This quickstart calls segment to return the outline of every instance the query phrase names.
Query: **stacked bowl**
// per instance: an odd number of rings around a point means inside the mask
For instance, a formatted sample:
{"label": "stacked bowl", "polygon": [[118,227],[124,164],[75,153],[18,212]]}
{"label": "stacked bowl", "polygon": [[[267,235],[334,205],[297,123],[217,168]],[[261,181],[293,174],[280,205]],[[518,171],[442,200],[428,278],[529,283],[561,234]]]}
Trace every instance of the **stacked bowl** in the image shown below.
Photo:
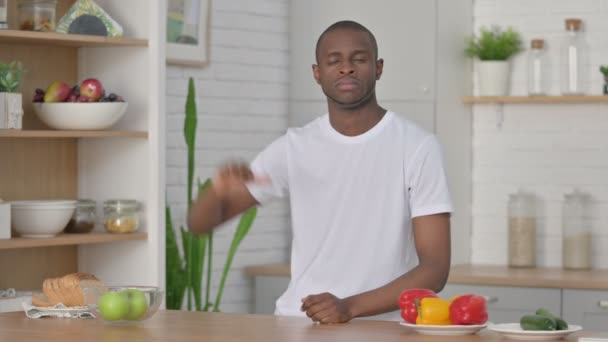
{"label": "stacked bowl", "polygon": [[53,237],[63,231],[75,211],[76,205],[76,200],[30,200],[28,201],[15,201],[11,202],[11,225],[14,232],[18,235],[22,237],[42,238]]}

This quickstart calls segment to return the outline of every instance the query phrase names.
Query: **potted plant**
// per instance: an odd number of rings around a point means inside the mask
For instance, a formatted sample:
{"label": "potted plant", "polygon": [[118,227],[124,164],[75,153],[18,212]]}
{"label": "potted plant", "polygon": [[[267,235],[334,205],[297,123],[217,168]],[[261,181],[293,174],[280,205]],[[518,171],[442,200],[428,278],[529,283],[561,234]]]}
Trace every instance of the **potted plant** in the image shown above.
{"label": "potted plant", "polygon": [[22,118],[23,114],[22,101],[22,94],[18,92],[22,75],[24,71],[22,64],[16,61],[8,63],[0,63],[0,129],[21,129]]}
{"label": "potted plant", "polygon": [[481,96],[503,96],[508,94],[509,86],[509,75],[510,69],[509,58],[523,50],[521,35],[510,27],[506,31],[497,26],[490,28],[481,27],[479,37],[471,36],[468,41],[467,47],[465,52],[470,57],[475,57],[479,59],[477,66],[479,85],[479,92]]}
{"label": "potted plant", "polygon": [[604,82],[603,93],[604,95],[608,95],[608,65],[603,65],[605,66],[600,66],[600,72],[603,74],[604,78]]}

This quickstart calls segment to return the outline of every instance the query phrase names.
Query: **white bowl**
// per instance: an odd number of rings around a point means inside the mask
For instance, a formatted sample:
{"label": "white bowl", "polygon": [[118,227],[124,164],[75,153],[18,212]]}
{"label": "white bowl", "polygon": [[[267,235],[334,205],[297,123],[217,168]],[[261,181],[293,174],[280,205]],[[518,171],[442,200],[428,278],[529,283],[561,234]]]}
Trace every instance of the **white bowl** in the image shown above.
{"label": "white bowl", "polygon": [[[40,205],[31,207],[18,205],[14,206],[11,203],[11,222],[12,228],[19,236],[24,237],[43,238],[52,237],[63,231],[74,213],[76,205],[74,200],[72,205],[66,204],[61,205],[41,206]],[[24,202],[16,202],[22,204]]]}
{"label": "white bowl", "polygon": [[40,119],[51,128],[65,130],[99,130],[109,128],[122,118],[126,111],[128,103],[124,102],[105,102],[83,103],[62,102],[58,103],[33,103],[34,110]]}
{"label": "white bowl", "polygon": [[24,200],[22,201],[11,201],[10,203],[12,207],[17,207],[24,208],[22,207],[33,208],[46,208],[57,207],[74,206],[77,201],[73,200]]}

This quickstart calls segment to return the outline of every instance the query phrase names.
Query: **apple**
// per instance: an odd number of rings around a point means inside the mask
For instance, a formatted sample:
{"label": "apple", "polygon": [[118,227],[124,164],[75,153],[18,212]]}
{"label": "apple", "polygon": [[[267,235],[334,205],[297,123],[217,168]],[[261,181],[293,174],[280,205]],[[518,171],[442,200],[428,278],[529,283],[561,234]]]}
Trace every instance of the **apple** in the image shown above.
{"label": "apple", "polygon": [[129,289],[122,292],[127,296],[129,304],[129,311],[125,317],[125,319],[130,320],[136,320],[142,318],[145,314],[147,312],[148,306],[147,298],[143,292],[135,289]]}
{"label": "apple", "polygon": [[67,100],[70,95],[71,91],[70,87],[66,83],[59,81],[51,83],[44,93],[44,99],[43,97],[44,102],[63,102]]}
{"label": "apple", "polygon": [[92,78],[91,79],[87,79],[82,82],[80,86],[80,96],[88,99],[88,102],[95,102],[99,101],[102,97],[104,93],[103,87],[100,81],[96,79]]}
{"label": "apple", "polygon": [[101,315],[105,320],[112,321],[123,319],[129,312],[129,302],[128,298],[124,293],[120,292],[110,292],[105,292],[99,300],[98,304],[99,311]]}

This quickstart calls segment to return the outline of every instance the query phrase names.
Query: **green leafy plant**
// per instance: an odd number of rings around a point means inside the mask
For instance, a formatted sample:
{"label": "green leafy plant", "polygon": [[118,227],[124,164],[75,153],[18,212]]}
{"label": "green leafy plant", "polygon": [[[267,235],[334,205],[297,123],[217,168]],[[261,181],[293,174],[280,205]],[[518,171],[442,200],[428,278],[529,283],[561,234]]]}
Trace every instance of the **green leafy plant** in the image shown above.
{"label": "green leafy plant", "polygon": [[20,83],[24,70],[21,62],[15,61],[8,63],[0,63],[0,92],[7,92],[12,93],[16,92],[19,87]]}
{"label": "green leafy plant", "polygon": [[604,76],[604,77],[608,78],[608,65],[604,65],[606,66],[600,66],[600,71]]}
{"label": "green leafy plant", "polygon": [[507,59],[523,50],[521,35],[509,27],[505,32],[499,26],[494,26],[490,29],[483,27],[480,29],[480,33],[478,37],[473,36],[469,37],[465,53],[470,57],[478,57],[481,61],[492,60],[497,60],[502,61]]}
{"label": "green leafy plant", "polygon": [[[213,233],[201,235],[193,234],[182,226],[180,228],[182,239],[183,259],[180,254],[174,228],[172,223],[171,208],[166,206],[166,305],[168,309],[178,310],[182,308],[185,295],[187,299],[187,309],[192,310],[193,304],[196,311],[211,311],[219,312],[224,287],[234,257],[240,244],[249,231],[257,214],[257,209],[254,207],[246,211],[240,218],[224,266],[218,291],[214,302],[211,302],[212,267],[213,245]],[[184,136],[187,147],[188,168],[187,166],[188,178],[187,201],[189,210],[192,203],[192,193],[194,173],[196,130],[197,122],[194,81],[191,77],[189,80],[184,127]],[[211,180],[207,179],[204,183],[197,182],[199,193],[204,195],[211,185]],[[203,306],[203,272],[206,257],[207,259],[206,290]]]}

